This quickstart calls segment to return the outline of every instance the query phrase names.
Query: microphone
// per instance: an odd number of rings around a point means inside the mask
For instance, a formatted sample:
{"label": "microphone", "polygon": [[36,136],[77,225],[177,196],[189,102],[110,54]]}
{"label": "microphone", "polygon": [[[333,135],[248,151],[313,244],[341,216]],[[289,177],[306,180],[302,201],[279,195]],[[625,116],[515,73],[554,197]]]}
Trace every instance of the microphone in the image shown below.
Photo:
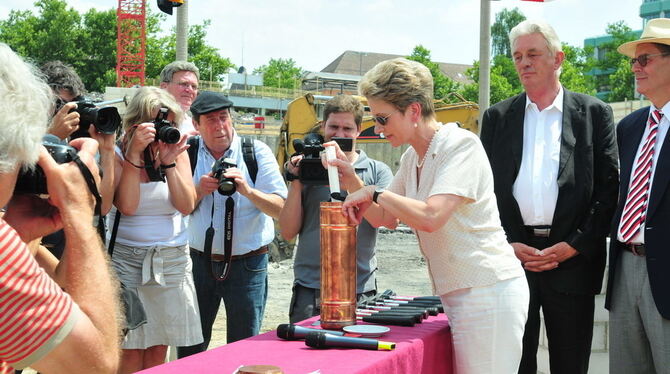
{"label": "microphone", "polygon": [[353,348],[373,350],[393,350],[396,344],[392,342],[385,342],[374,339],[337,336],[326,333],[317,331],[308,333],[305,339],[305,345],[315,348]]}
{"label": "microphone", "polygon": [[317,332],[328,333],[332,335],[341,336],[345,333],[341,331],[314,329],[299,326],[292,324],[280,324],[277,329],[277,337],[287,340],[297,340],[304,339],[307,334],[311,332]]}

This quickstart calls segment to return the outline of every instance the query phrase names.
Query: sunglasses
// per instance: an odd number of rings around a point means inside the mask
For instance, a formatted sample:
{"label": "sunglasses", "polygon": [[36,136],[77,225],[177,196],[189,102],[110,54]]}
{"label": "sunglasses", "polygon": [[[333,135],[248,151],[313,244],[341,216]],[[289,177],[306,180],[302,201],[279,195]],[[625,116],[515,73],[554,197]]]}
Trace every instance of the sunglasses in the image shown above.
{"label": "sunglasses", "polygon": [[665,56],[666,56],[670,55],[670,53],[659,53],[657,54],[643,54],[635,58],[631,58],[630,60],[630,64],[633,65],[637,62],[640,66],[644,67],[648,64],[649,60],[650,57]]}
{"label": "sunglasses", "polygon": [[382,126],[385,126],[387,123],[389,117],[394,114],[398,112],[397,110],[393,112],[385,116],[376,115],[378,116],[373,116],[373,120],[377,123]]}

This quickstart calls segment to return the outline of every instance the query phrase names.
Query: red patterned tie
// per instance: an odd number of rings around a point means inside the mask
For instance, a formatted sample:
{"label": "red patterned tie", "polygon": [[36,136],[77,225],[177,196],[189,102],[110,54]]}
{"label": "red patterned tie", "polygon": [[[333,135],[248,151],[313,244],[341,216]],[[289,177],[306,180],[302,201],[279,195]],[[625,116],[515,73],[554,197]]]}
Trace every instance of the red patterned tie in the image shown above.
{"label": "red patterned tie", "polygon": [[648,121],[649,132],[642,149],[632,174],[632,179],[623,212],[619,228],[619,234],[623,242],[627,243],[637,234],[645,220],[652,168],[653,158],[658,129],[658,125],[663,115],[660,110],[656,110],[650,114]]}

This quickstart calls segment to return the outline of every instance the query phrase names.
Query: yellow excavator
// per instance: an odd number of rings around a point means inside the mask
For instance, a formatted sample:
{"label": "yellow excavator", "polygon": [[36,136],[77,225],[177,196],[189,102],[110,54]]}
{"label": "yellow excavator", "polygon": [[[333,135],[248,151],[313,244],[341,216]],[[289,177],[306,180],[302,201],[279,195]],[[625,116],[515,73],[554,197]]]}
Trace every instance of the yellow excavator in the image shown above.
{"label": "yellow excavator", "polygon": [[[332,96],[323,96],[307,94],[297,98],[288,104],[287,111],[281,126],[276,154],[277,160],[281,169],[287,160],[294,152],[293,139],[302,139],[307,133],[320,131],[319,125],[321,120],[324,104]],[[478,125],[478,117],[479,109],[477,103],[465,100],[462,96],[452,93],[457,103],[449,103],[447,98],[435,101],[436,118],[439,123],[457,122],[460,126],[477,134],[479,130]],[[357,144],[374,143],[387,143],[387,140],[374,133],[374,121],[368,111],[367,102],[364,97],[356,96],[364,105],[366,109],[366,114],[363,119],[360,136],[356,140]]]}

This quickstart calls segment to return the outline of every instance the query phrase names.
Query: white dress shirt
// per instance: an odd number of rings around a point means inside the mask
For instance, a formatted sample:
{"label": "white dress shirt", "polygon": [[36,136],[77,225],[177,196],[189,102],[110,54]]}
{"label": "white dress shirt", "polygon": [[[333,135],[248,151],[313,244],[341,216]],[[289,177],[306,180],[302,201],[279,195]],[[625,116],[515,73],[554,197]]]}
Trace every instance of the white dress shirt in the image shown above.
{"label": "white dress shirt", "polygon": [[561,85],[557,95],[551,105],[540,111],[535,103],[526,96],[523,136],[523,150],[520,170],[513,186],[513,194],[518,203],[523,220],[525,225],[535,226],[552,224],[558,193],[557,175],[559,166],[563,112],[563,89]]}
{"label": "white dress shirt", "polygon": [[[649,196],[651,195],[655,171],[659,156],[670,125],[670,121],[667,116],[670,115],[670,102],[667,102],[660,110],[664,113],[658,126],[658,129],[656,141],[654,148],[653,160],[651,168],[651,172],[650,187],[648,191],[647,208],[648,209]],[[630,184],[633,180],[633,170],[632,170],[637,163],[641,150],[650,131],[649,126],[647,126],[647,122],[645,122],[645,129],[639,144],[637,152],[631,168],[631,174],[628,189],[630,191]],[[632,243],[641,244],[645,243],[644,237],[645,223],[643,222],[638,233],[629,241]],[[622,242],[624,242],[620,234],[620,226],[617,232],[617,239]],[[652,104],[648,113],[650,113],[658,109]],[[620,221],[618,225],[622,225]]]}

